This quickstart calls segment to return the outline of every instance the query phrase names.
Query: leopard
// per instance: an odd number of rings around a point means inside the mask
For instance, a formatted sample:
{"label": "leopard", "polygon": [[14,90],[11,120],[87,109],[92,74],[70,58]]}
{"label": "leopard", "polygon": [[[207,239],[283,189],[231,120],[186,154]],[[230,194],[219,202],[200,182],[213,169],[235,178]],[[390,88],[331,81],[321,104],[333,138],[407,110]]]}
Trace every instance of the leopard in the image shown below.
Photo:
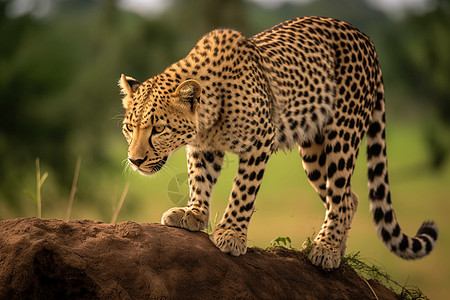
{"label": "leopard", "polygon": [[142,82],[122,74],[119,81],[125,113],[122,131],[128,143],[128,162],[132,169],[144,175],[152,175],[163,169],[170,155],[185,146],[187,157],[189,200],[186,207],[173,207],[162,215],[161,224],[196,231],[205,230],[209,225],[211,194],[222,168],[225,154],[230,153],[238,156],[238,168],[227,206],[221,219],[209,234],[209,238],[218,249],[235,257],[247,253],[247,234],[250,220],[255,210],[255,202],[269,158],[273,153],[298,148],[307,179],[317,193],[325,207],[325,219],[318,234],[312,241],[308,257],[312,264],[327,270],[338,268],[346,251],[348,234],[359,200],[351,185],[351,180],[362,139],[366,139],[369,196],[370,209],[378,236],[390,251],[401,258],[412,260],[428,255],[436,245],[439,227],[432,221],[424,221],[414,237],[406,235],[400,227],[393,209],[388,176],[386,147],[385,92],[378,56],[373,43],[369,37],[345,21],[322,17],[300,17],[283,22],[249,38],[234,29],[217,29],[206,34],[197,42],[187,56],[169,66],[162,72]]}

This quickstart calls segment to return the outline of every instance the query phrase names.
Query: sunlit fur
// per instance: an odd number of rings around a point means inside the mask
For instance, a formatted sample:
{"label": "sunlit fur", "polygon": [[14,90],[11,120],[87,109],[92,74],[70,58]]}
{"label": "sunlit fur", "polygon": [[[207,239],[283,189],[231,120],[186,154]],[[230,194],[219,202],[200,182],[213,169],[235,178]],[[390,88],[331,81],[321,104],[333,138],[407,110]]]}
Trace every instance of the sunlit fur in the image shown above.
{"label": "sunlit fur", "polygon": [[189,177],[190,195],[188,206],[170,209],[161,217],[164,224],[194,231],[206,229],[209,220],[211,194],[220,172],[225,152],[231,152],[239,155],[239,166],[225,213],[209,238],[221,250],[236,256],[246,253],[248,226],[255,207],[255,202],[270,154],[280,149],[298,148],[308,179],[325,205],[326,210],[324,223],[313,244],[309,256],[312,263],[326,269],[338,267],[345,252],[348,233],[359,201],[351,186],[351,179],[362,138],[367,135],[368,178],[370,206],[378,235],[392,252],[405,259],[415,259],[429,254],[436,243],[438,231],[434,222],[424,222],[414,237],[408,236],[401,230],[392,207],[387,169],[385,130],[385,101],[383,80],[374,46],[370,39],[348,23],[328,18],[307,17],[290,20],[269,29],[249,39],[237,31],[225,29],[212,31],[201,38],[188,55],[159,74],[141,83],[123,74],[119,82],[123,96],[122,102],[126,111],[123,123],[123,132],[129,144],[128,159],[133,169],[148,175],[159,171],[171,154],[186,145]]}

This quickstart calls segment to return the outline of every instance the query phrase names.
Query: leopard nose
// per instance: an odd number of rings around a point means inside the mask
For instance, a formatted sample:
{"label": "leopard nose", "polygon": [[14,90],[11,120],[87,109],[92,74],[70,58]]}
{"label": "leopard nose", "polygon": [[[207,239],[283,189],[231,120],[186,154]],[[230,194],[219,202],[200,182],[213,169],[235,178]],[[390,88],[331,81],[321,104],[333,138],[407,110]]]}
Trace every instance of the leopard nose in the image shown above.
{"label": "leopard nose", "polygon": [[133,164],[138,167],[147,159],[147,155],[145,158],[141,159],[133,159],[129,157],[128,160]]}

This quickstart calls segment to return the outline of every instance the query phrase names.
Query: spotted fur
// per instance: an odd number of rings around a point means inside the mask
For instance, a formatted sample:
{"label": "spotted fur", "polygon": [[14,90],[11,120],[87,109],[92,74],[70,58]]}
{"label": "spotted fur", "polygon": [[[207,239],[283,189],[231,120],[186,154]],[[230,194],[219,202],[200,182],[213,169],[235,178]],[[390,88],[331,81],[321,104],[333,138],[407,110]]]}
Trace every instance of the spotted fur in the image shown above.
{"label": "spotted fur", "polygon": [[377,55],[370,39],[352,26],[344,22],[327,18],[308,17],[289,20],[248,39],[235,30],[216,30],[204,35],[187,56],[169,67],[163,72],[141,83],[123,74],[119,83],[124,94],[123,105],[126,111],[123,132],[129,143],[128,159],[133,168],[147,175],[157,172],[177,149],[186,145],[188,160],[190,199],[187,207],[172,208],[163,215],[161,223],[194,231],[205,229],[209,222],[211,192],[220,172],[225,151],[239,155],[239,166],[228,205],[222,218],[209,238],[221,250],[236,256],[246,253],[247,228],[254,209],[254,204],[269,156],[277,150],[298,147],[308,179],[326,206],[325,220],[308,257],[315,264],[327,269],[338,267],[345,250],[348,231],[358,204],[358,198],[351,188],[351,180],[360,143],[366,133],[370,207],[378,234],[392,252],[405,259],[415,259],[428,254],[433,249],[439,232],[433,222],[424,222],[415,237],[409,237],[400,229],[392,207],[388,181],[385,136],[385,103],[383,83]]}

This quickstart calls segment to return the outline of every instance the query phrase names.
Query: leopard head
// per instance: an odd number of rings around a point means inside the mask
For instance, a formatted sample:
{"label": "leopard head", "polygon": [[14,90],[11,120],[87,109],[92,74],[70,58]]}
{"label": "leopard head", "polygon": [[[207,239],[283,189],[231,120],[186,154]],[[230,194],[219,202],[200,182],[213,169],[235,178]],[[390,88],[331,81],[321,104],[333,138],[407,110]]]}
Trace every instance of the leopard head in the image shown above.
{"label": "leopard head", "polygon": [[198,116],[200,99],[203,90],[197,81],[190,79],[177,83],[175,81],[156,76],[142,83],[131,77],[122,75],[119,81],[123,96],[122,102],[125,110],[125,117],[123,121],[123,133],[129,145],[128,152],[128,162],[133,169],[145,175],[150,175],[159,171],[164,165],[169,157],[182,146],[192,143],[196,140],[199,127]]}

